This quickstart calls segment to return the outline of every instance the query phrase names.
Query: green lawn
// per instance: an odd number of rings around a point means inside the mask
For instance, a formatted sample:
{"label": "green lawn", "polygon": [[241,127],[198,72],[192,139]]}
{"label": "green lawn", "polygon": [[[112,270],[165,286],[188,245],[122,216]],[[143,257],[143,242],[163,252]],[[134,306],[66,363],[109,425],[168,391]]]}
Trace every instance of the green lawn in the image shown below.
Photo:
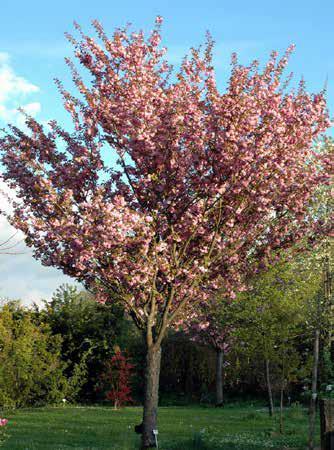
{"label": "green lawn", "polygon": [[[277,419],[269,419],[266,409],[256,406],[230,406],[223,409],[192,407],[160,407],[159,412],[159,450],[255,450],[278,449],[304,449],[307,441],[307,414],[299,408],[286,411],[285,434],[279,435]],[[133,431],[134,425],[139,423],[141,418],[141,408],[136,407],[115,411],[111,408],[95,407],[60,407],[22,410],[6,415],[10,420],[9,432],[11,436],[3,448],[9,450],[90,449],[116,449],[125,450],[138,449],[139,437]]]}

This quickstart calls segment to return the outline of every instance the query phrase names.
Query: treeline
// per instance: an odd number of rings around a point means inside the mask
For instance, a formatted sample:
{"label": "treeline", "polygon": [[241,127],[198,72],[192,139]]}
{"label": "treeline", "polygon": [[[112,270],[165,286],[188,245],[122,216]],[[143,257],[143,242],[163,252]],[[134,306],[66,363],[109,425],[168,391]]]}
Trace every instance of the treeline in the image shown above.
{"label": "treeline", "polygon": [[[169,334],[164,343],[160,385],[160,401],[161,405],[186,404],[192,402],[215,403],[218,373],[225,400],[266,398],[272,409],[275,399],[287,404],[309,399],[313,358],[312,354],[314,330],[321,322],[321,337],[320,384],[328,385],[334,381],[330,346],[328,344],[330,326],[323,291],[322,258],[314,257],[307,260],[298,258],[275,266],[263,275],[254,277],[250,282],[249,290],[232,301],[221,299],[210,324],[215,323],[214,333],[205,327],[204,318],[193,327],[176,326]],[[50,301],[42,306],[23,307],[18,301],[2,302],[0,318],[0,407],[19,407],[67,403],[105,403],[107,387],[103,385],[103,375],[116,349],[120,349],[134,367],[130,381],[134,405],[142,402],[145,358],[145,347],[143,337],[118,303],[103,304],[96,302],[92,296],[71,286],[61,286]],[[222,371],[217,373],[217,354],[218,342],[222,358]],[[212,335],[215,340],[206,339]]]}

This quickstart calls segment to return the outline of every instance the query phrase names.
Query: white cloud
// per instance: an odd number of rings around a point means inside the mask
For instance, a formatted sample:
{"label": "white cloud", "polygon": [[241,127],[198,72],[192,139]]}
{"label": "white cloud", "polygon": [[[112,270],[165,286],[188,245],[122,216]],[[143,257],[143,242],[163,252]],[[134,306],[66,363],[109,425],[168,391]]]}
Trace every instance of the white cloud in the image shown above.
{"label": "white cloud", "polygon": [[24,78],[16,74],[10,63],[10,56],[6,53],[0,52],[0,121],[14,123],[19,126],[23,126],[24,122],[21,115],[18,110],[19,106],[31,115],[34,116],[40,112],[41,106],[39,102],[34,102],[26,103],[26,98],[39,92],[39,87],[33,84]]}
{"label": "white cloud", "polygon": [[[17,232],[8,222],[5,217],[0,215],[0,298],[21,299],[23,304],[29,305],[33,302],[40,303],[42,299],[50,299],[53,293],[61,284],[68,283],[73,284],[73,280],[63,275],[62,272],[56,269],[42,266],[39,262],[34,259],[32,255],[32,250],[25,245],[23,233]],[[15,198],[15,193],[8,188],[4,182],[0,182],[0,209],[4,211],[10,211],[10,206],[8,198]]]}
{"label": "white cloud", "polygon": [[[25,245],[23,233],[17,232],[8,222],[4,215],[0,215],[0,298],[21,299],[24,304],[29,304],[33,302],[40,303],[42,299],[49,299],[58,286],[66,282],[73,283],[71,279],[63,275],[61,271],[43,266],[33,258],[31,249]],[[40,88],[15,73],[8,54],[0,52],[0,127],[2,121],[6,123],[10,122],[21,128],[24,128],[24,116],[16,109],[20,107],[29,115],[35,116],[41,111],[41,104],[36,101],[30,101],[32,96],[38,94]],[[9,189],[5,183],[0,181],[0,210],[10,214],[10,199],[15,198],[15,192]]]}

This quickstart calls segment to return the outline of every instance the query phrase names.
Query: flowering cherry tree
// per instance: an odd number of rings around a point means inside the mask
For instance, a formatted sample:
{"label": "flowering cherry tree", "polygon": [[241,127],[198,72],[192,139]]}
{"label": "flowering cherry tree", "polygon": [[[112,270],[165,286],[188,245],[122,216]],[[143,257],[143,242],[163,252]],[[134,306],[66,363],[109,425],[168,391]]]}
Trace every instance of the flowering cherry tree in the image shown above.
{"label": "flowering cherry tree", "polygon": [[166,50],[160,46],[160,27],[162,20],[159,16],[154,29],[147,38],[143,32],[133,33],[126,29],[117,29],[109,38],[98,21],[93,22],[98,39],[89,38],[77,24],[78,39],[68,35],[78,61],[88,72],[90,78],[82,77],[72,61],[67,60],[79,93],[76,97],[57,81],[66,109],[73,119],[74,129],[68,132],[55,121],[50,122],[49,129],[28,116],[26,122],[29,134],[12,126],[0,140],[5,181],[18,193],[9,222],[25,233],[27,244],[33,248],[35,257],[45,265],[57,267],[96,292],[99,301],[121,301],[145,336],[147,351],[147,363],[142,444],[145,449],[154,445],[153,429],[157,426],[158,384],[162,342],[167,330],[186,306],[195,309],[197,301],[208,302],[218,288],[231,298],[242,287],[245,274],[267,263],[278,250],[314,233],[318,225],[309,213],[308,206],[318,185],[328,181],[329,159],[322,153],[313,150],[313,142],[330,125],[323,93],[311,95],[306,92],[302,82],[297,92],[287,90],[281,80],[290,50],[280,59],[273,53],[262,70],[256,60],[248,67],[241,66],[233,54],[231,75],[225,92],[219,92],[212,63],[212,42],[209,36],[204,49],[191,51],[175,74],[164,57]]}

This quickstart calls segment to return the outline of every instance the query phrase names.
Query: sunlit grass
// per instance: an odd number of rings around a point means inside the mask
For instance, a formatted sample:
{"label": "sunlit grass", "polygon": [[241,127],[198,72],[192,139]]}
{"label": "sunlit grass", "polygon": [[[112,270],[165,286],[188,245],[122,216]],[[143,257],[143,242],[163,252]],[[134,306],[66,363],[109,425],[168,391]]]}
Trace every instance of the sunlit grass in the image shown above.
{"label": "sunlit grass", "polygon": [[[294,411],[286,410],[285,435],[279,435],[278,418],[271,419],[265,408],[246,406],[229,406],[223,409],[192,407],[163,407],[159,409],[159,449],[164,450],[255,450],[278,449],[303,449],[307,441],[307,413],[301,410],[299,414]],[[62,408],[46,408],[21,410],[7,415],[10,420],[9,429],[11,436],[3,448],[9,450],[20,450],[81,449],[86,450],[109,449],[130,450],[139,448],[139,437],[134,432],[134,425],[140,423],[142,410],[136,407],[116,411],[111,408],[95,407],[66,407]]]}

